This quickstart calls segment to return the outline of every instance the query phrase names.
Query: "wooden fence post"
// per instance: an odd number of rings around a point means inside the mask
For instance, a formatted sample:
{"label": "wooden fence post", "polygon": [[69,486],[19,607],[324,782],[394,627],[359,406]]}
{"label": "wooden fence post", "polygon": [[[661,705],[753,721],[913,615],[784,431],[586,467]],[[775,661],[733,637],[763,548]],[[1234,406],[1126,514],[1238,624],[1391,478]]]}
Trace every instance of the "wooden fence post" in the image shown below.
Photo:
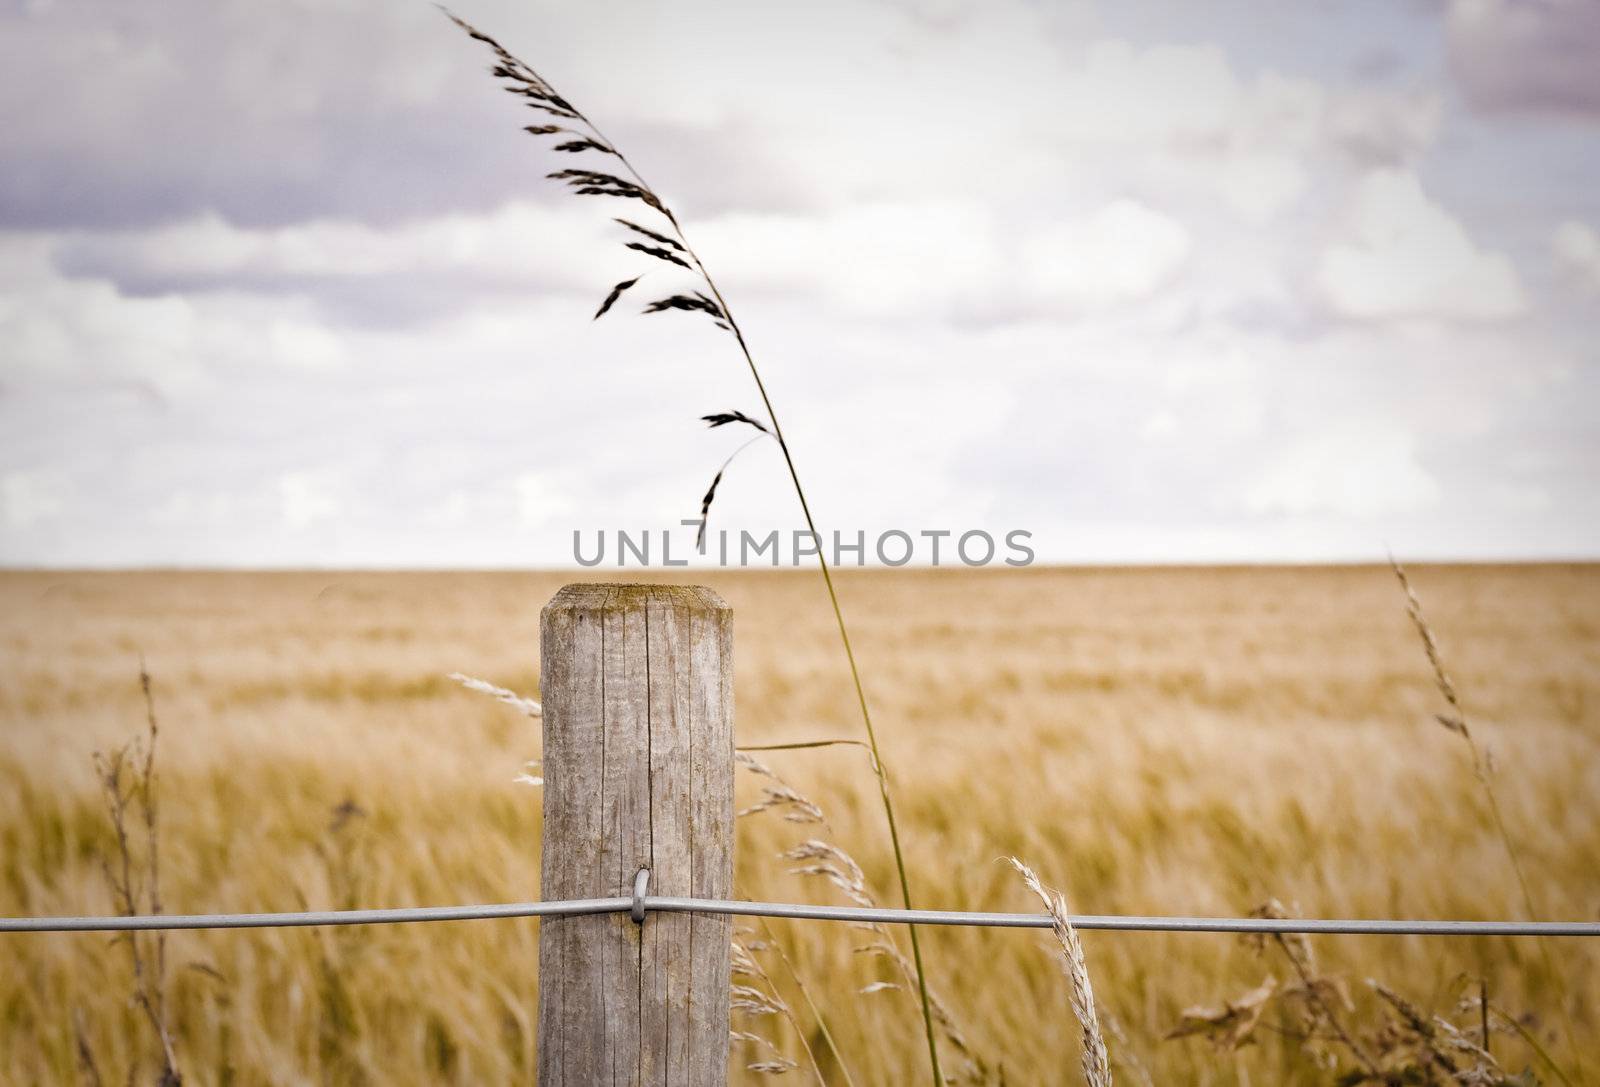
{"label": "wooden fence post", "polygon": [[[540,896],[544,900],[630,896],[639,869],[650,869],[650,895],[731,898],[734,827],[731,609],[710,589],[689,586],[577,584],[562,588],[541,613],[544,810]],[[607,1085],[726,1085],[732,917],[705,914],[650,913],[641,926],[624,913],[541,920],[538,1082],[545,1087]]]}

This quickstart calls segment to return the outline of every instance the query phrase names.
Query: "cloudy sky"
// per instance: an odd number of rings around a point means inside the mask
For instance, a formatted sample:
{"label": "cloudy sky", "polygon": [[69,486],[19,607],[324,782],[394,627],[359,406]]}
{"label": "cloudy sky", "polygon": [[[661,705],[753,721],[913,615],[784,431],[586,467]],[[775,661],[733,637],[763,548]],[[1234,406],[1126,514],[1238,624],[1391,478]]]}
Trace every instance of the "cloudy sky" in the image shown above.
{"label": "cloudy sky", "polygon": [[[748,333],[825,529],[1028,529],[1041,559],[1064,561],[1267,560],[1600,556],[1600,6],[1589,0],[1384,0],[1266,5],[1238,0],[854,0],[848,3],[566,4],[460,0],[459,12],[520,54],[602,126],[674,207]],[[668,269],[621,247],[618,201],[569,198],[541,178],[563,162],[518,128],[537,119],[488,77],[488,55],[421,0],[155,0],[144,4],[0,0],[0,563],[15,565],[551,565],[570,561],[573,531],[677,525],[742,435],[702,427],[698,415],[760,405],[728,337],[689,315],[639,316],[640,295],[598,323],[588,319],[610,284],[648,270],[639,290],[679,286]],[[755,445],[730,468],[713,515],[723,527],[793,527],[799,514],[774,446]]]}

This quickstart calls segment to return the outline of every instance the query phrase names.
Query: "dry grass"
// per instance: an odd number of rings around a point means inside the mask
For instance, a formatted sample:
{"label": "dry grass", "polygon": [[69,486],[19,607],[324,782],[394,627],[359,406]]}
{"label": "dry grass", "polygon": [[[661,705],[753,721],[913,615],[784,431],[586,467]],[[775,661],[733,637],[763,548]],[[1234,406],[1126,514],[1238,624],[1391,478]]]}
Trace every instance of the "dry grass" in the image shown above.
{"label": "dry grass", "polygon": [[1057,942],[1070,992],[1070,1007],[1082,1033],[1081,1067],[1084,1081],[1088,1087],[1111,1087],[1112,1079],[1107,1048],[1098,1018],[1093,988],[1081,940],[1070,918],[1070,912],[1063,893],[1046,888],[1037,874],[1023,862],[1014,857],[1009,860],[1021,876],[1025,884],[1040,900],[1052,920],[1052,933]]}
{"label": "dry grass", "polygon": [[[908,864],[930,907],[1028,909],[1028,895],[1000,857],[1025,856],[1083,912],[1239,913],[1276,894],[1306,916],[1518,917],[1524,906],[1465,747],[1434,719],[1440,696],[1388,569],[868,573],[839,578],[886,752],[896,771]],[[537,751],[537,724],[448,678],[455,669],[534,696],[538,609],[565,578],[514,574],[0,574],[0,913],[116,912],[98,862],[114,846],[90,757],[144,730],[137,652],[146,653],[161,701],[161,894],[169,912],[513,900],[537,895],[538,792],[512,780]],[[532,1069],[537,929],[532,921],[172,935],[166,1014],[186,1082],[477,1083],[525,1080]],[[1482,749],[1536,902],[1549,917],[1600,917],[1600,570],[1589,567],[1412,569]],[[1113,1062],[1135,1056],[1157,1083],[1326,1083],[1269,1014],[1250,1045],[1225,1053],[1201,1037],[1162,1041],[1186,1007],[1221,1003],[1262,984],[1262,960],[1226,936],[1085,933]],[[1596,1049],[1599,949],[1576,939],[1553,944],[1550,967],[1529,941],[1334,938],[1316,942],[1319,971],[1378,982],[1418,1009],[1450,1009],[1462,975],[1485,978],[1492,1006],[1534,1018],[1495,1021],[1494,1057],[1513,1072],[1536,1061],[1529,1040],[1561,1054],[1560,993],[1581,1047]],[[133,1055],[158,1063],[125,950],[96,935],[6,936],[0,982],[0,1083],[78,1083],[77,1017],[107,1082],[119,1082]],[[855,707],[826,600],[813,574],[709,576],[736,609],[741,743],[853,735]],[[974,1049],[1014,1085],[1074,1077],[1075,1023],[1018,1009],[1061,1007],[1064,982],[1031,933],[928,930],[930,976]],[[860,1085],[905,1083],[926,1065],[919,1013],[906,991],[858,992],[899,976],[843,925],[773,925]],[[820,809],[876,899],[893,901],[896,882],[870,766],[859,747],[761,755]],[[838,892],[775,855],[820,834],[771,813],[741,820],[738,886],[749,897],[825,900]],[[844,1082],[785,971],[766,965],[799,1024],[774,1023],[772,1037],[814,1079],[795,1034],[804,1031],[824,1078]],[[1372,986],[1352,985],[1352,1030],[1398,1006]],[[760,802],[759,779],[745,774],[743,807]]]}

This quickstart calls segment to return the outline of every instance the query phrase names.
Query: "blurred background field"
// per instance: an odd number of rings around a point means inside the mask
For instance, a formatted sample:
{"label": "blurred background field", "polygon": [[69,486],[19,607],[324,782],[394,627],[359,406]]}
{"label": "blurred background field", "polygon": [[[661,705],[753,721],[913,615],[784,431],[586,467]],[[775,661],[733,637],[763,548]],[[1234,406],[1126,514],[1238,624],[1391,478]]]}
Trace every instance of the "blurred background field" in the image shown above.
{"label": "blurred background field", "polygon": [[[1083,913],[1239,914],[1274,896],[1307,916],[1521,917],[1525,910],[1459,741],[1433,721],[1439,699],[1392,574],[1383,567],[872,572],[843,574],[840,585],[894,782],[918,905],[999,910],[1036,908],[1003,856],[1023,856]],[[530,900],[538,895],[539,791],[512,780],[538,751],[538,725],[448,680],[457,670],[536,695],[538,609],[570,575],[491,573],[10,573],[0,574],[0,914],[112,912],[100,861],[111,842],[90,759],[143,730],[138,654],[147,657],[159,715],[163,893],[169,913]],[[168,952],[177,1053],[190,1083],[525,1083],[533,1065],[537,924],[528,920],[357,928],[174,934]],[[1600,918],[1600,566],[1476,566],[1411,571],[1478,734],[1492,751],[1500,795],[1540,913],[1555,920]],[[1234,997],[1283,967],[1228,936],[1086,933],[1084,943],[1122,1081],[1168,1083],[1320,1083],[1332,1079],[1275,1028],[1234,1053],[1200,1039],[1161,1040],[1186,1006]],[[154,1067],[151,1037],[131,1004],[127,954],[103,935],[25,935],[0,939],[0,1083],[78,1083],[75,1013],[110,1083],[141,1053],[147,1078]],[[1323,967],[1348,979],[1359,1023],[1375,976],[1426,1006],[1450,1011],[1465,975],[1519,1014],[1532,1037],[1561,1055],[1563,1014],[1581,1047],[1600,1053],[1600,947],[1565,939],[1541,956],[1531,941],[1331,937],[1316,942]],[[819,579],[787,573],[705,573],[735,608],[737,731],[743,744],[859,735],[848,678]],[[978,1053],[1010,1084],[1077,1082],[1076,1031],[1051,947],[1038,932],[929,931],[929,975]],[[890,976],[842,925],[773,925],[833,1029],[857,1084],[900,1084],[924,1077],[920,1019],[904,991],[857,992]],[[855,748],[763,756],[826,812],[836,840],[860,861],[879,901],[894,903],[892,862],[869,768]],[[832,901],[823,882],[789,875],[775,852],[817,831],[766,813],[741,820],[737,884],[747,898]],[[1506,1036],[1494,1044],[1513,1070],[1535,1060],[1528,1044]]]}

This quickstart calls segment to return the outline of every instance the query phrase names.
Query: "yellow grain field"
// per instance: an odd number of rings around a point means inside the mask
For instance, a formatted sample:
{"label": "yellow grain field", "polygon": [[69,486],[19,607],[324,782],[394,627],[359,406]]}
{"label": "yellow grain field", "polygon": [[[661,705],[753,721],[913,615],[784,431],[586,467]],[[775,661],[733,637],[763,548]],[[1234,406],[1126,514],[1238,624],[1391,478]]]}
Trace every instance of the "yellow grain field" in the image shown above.
{"label": "yellow grain field", "polygon": [[[1022,856],[1082,912],[1237,914],[1273,897],[1309,916],[1518,917],[1525,911],[1459,739],[1434,722],[1439,700],[1390,571],[1376,568],[848,573],[840,585],[893,777],[918,905],[997,910],[1038,907],[1004,857]],[[536,694],[538,610],[565,577],[552,574],[0,574],[0,914],[111,912],[100,860],[112,845],[90,758],[142,731],[137,655],[147,656],[160,716],[161,868],[169,913],[520,901],[538,895],[539,791],[512,781],[538,749],[537,724],[446,679],[455,669]],[[186,1083],[475,1084],[529,1082],[533,1065],[537,924],[529,920],[173,935],[168,946],[169,1014]],[[1541,914],[1566,920],[1600,917],[1600,567],[1427,567],[1412,571],[1478,735],[1491,748],[1502,802]],[[1227,935],[1083,934],[1119,1083],[1331,1083],[1275,1011],[1237,1052],[1198,1038],[1162,1040],[1188,1005],[1222,1003],[1288,968]],[[1348,983],[1350,1029],[1369,1033],[1381,1020],[1370,976],[1432,1010],[1453,1014],[1464,985],[1521,1016],[1526,1034],[1572,1070],[1572,1045],[1600,1054],[1600,946],[1569,938],[1541,950],[1530,940],[1327,937],[1315,942],[1321,968]],[[0,936],[0,1083],[80,1083],[76,1022],[105,1083],[121,1083],[136,1059],[142,1084],[156,1082],[156,1044],[134,1005],[127,950],[102,935]],[[736,610],[738,733],[745,744],[860,734],[823,589],[813,573],[708,575]],[[926,934],[930,979],[996,1083],[1078,1083],[1077,1029],[1046,933],[941,929]],[[926,1083],[921,1023],[906,991],[859,989],[896,978],[882,958],[852,952],[867,936],[837,923],[771,926],[839,1042],[841,1070],[780,963],[774,972],[829,1083]],[[765,760],[819,805],[880,901],[893,905],[893,869],[870,771],[856,748],[770,754]],[[777,851],[827,831],[768,812],[741,820],[738,885],[748,898],[836,901],[824,880],[788,875]],[[1497,1032],[1495,1056],[1559,1083],[1525,1039]],[[776,1015],[751,1024],[803,1063],[789,1076],[816,1082],[792,1029]]]}

